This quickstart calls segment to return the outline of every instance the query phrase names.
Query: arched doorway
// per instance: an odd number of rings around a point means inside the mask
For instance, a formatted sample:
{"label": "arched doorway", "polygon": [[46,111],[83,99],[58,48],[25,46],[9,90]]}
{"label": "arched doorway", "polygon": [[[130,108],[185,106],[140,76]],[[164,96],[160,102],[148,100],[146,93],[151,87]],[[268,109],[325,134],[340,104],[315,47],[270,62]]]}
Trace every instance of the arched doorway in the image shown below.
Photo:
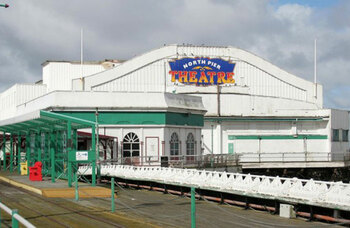
{"label": "arched doorway", "polygon": [[[130,132],[124,137],[123,142],[123,159],[125,164],[133,164],[138,163],[140,154],[140,142],[139,138],[135,133],[131,132]],[[133,158],[136,157],[138,158]]]}
{"label": "arched doorway", "polygon": [[170,143],[170,160],[177,160],[179,159],[180,151],[180,147],[179,138],[177,133],[173,132],[171,136]]}
{"label": "arched doorway", "polygon": [[192,133],[189,133],[187,137],[186,144],[186,161],[192,163],[190,162],[194,162],[196,160],[195,151],[195,144],[196,144],[194,136]]}

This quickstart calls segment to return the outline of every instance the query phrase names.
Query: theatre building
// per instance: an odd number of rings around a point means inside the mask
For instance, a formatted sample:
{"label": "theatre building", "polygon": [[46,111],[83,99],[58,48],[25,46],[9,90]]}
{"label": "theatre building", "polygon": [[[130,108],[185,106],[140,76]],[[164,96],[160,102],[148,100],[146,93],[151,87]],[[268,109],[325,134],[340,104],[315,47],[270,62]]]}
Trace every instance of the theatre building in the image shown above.
{"label": "theatre building", "polygon": [[[323,108],[323,90],[322,85],[308,81],[285,71],[265,60],[244,50],[232,47],[214,47],[183,45],[169,45],[145,53],[126,61],[106,61],[84,63],[82,69],[80,63],[60,61],[48,61],[43,64],[43,80],[39,84],[29,85],[17,84],[0,95],[0,119],[5,120],[37,110],[45,110],[97,122],[101,141],[100,150],[100,159],[109,159],[119,157],[128,157],[143,164],[152,161],[160,162],[160,157],[164,155],[180,156],[185,155],[226,154],[236,155],[244,168],[290,168],[347,167],[349,159],[349,145],[348,141],[349,121],[348,111]],[[89,137],[89,130],[81,130],[80,138]]]}

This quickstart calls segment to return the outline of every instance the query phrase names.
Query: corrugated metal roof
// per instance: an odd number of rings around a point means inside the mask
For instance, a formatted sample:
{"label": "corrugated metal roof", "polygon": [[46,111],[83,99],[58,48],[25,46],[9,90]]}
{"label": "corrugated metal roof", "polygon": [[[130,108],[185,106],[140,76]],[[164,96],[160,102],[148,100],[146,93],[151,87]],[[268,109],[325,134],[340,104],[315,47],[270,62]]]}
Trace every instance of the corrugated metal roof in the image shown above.
{"label": "corrugated metal roof", "polygon": [[[127,60],[117,59],[104,59],[106,60],[92,61],[84,61],[83,64],[97,64],[99,65],[105,62],[120,63],[122,63],[126,61]],[[76,60],[68,61],[70,60],[47,60],[40,65],[45,66],[50,63],[64,63],[77,64],[81,64],[81,62]]]}

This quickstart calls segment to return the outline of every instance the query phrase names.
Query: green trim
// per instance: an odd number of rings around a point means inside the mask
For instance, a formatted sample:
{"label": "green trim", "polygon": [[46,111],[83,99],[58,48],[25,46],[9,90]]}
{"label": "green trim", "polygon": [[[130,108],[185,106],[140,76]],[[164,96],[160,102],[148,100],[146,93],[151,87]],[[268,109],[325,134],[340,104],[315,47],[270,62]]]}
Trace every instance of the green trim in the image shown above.
{"label": "green trim", "polygon": [[[157,112],[100,112],[98,117],[100,125],[177,125],[184,126],[182,125],[195,126],[203,126],[204,124],[203,115],[186,113]],[[95,121],[96,117],[94,112],[60,112],[58,113],[76,118],[83,119],[89,121]]]}
{"label": "green trim", "polygon": [[186,113],[166,113],[166,124],[171,125],[180,125],[199,126],[204,126],[204,120],[203,115]]}
{"label": "green trim", "polygon": [[275,122],[289,122],[308,121],[322,121],[325,119],[321,118],[236,118],[218,117],[204,117],[204,121],[211,122],[217,122],[219,121],[224,122],[228,121],[245,122],[252,122],[256,121],[257,122],[261,121],[270,122],[268,121]]}
{"label": "green trim", "polygon": [[228,143],[228,154],[234,154],[234,147],[233,143]]}
{"label": "green trim", "polygon": [[229,135],[228,138],[230,140],[256,140],[260,139],[267,140],[285,140],[302,139],[306,138],[307,139],[326,139],[329,137],[326,135],[295,135],[297,136],[291,135],[259,135],[261,136],[255,135]]}
{"label": "green trim", "polygon": [[59,113],[49,112],[41,110],[40,113],[41,116],[43,116],[56,119],[67,121],[70,121],[71,123],[75,123],[83,125],[92,126],[96,125],[95,124],[95,121],[88,121],[84,119],[76,118],[69,116],[58,114]]}

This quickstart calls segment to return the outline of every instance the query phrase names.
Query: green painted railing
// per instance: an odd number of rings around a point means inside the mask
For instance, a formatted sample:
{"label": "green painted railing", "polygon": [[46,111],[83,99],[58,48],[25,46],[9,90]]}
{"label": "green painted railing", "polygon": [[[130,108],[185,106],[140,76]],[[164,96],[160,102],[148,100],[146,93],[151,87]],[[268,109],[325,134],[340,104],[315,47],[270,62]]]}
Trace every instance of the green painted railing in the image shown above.
{"label": "green painted railing", "polygon": [[79,200],[79,196],[78,181],[78,174],[75,173],[74,177],[75,175],[75,200],[78,201]]}
{"label": "green painted railing", "polygon": [[[18,214],[18,210],[16,209],[14,209],[12,210],[2,203],[0,201],[0,210],[4,210],[7,214],[11,215],[12,223],[12,227],[14,228],[18,228],[20,223],[24,226],[28,228],[35,228],[35,226],[33,225],[21,216]],[[1,228],[1,222],[2,218],[1,217],[1,212],[0,215],[0,228]]]}
{"label": "green painted railing", "polygon": [[195,196],[195,188],[193,187],[191,187],[191,228],[195,228],[196,226],[196,210],[195,199],[196,201]]}
{"label": "green painted railing", "polygon": [[112,177],[111,180],[111,212],[115,212],[115,201],[114,197],[115,191],[115,186],[114,177]]}

